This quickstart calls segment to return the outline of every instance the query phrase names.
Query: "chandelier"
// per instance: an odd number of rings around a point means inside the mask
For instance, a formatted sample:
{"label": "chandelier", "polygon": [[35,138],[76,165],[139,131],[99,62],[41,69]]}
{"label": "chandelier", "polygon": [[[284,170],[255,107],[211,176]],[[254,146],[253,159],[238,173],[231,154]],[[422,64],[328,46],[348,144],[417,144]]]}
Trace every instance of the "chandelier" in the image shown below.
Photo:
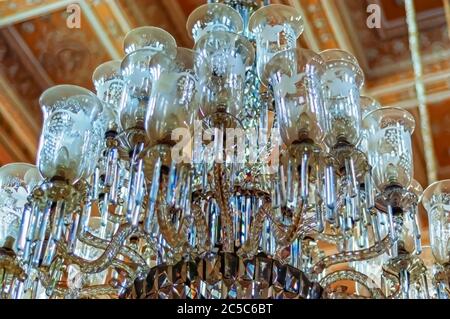
{"label": "chandelier", "polygon": [[[299,40],[304,27],[302,17],[292,7],[251,1],[226,1],[202,5],[189,16],[186,29],[195,42],[194,49],[180,48],[170,34],[156,27],[140,27],[129,32],[124,41],[124,60],[102,63],[92,75],[96,93],[73,85],[58,85],[45,91],[40,99],[44,120],[36,166],[22,163],[8,164],[0,170],[0,299],[127,298],[160,299],[199,299],[448,298],[450,274],[450,181],[436,182],[424,191],[414,179],[411,136],[416,125],[413,116],[404,109],[380,106],[375,100],[361,95],[365,77],[356,59],[350,53],[335,49],[317,53],[301,47]],[[430,242],[435,264],[426,264],[420,257],[422,251],[418,209],[420,201],[428,212]]]}

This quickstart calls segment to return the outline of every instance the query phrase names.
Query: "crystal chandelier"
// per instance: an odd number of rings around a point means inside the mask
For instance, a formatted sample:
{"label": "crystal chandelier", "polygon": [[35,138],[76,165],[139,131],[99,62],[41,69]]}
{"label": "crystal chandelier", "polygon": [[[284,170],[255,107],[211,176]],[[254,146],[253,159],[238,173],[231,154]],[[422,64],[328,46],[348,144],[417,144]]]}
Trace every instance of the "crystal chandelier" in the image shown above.
{"label": "crystal chandelier", "polygon": [[[123,298],[255,299],[382,298],[449,298],[450,262],[450,181],[436,182],[424,191],[413,177],[411,136],[416,125],[413,116],[401,108],[381,107],[375,100],[360,95],[365,77],[354,56],[339,49],[317,53],[301,47],[298,40],[303,30],[302,17],[293,7],[248,1],[226,1],[202,5],[189,16],[186,29],[195,42],[194,49],[179,48],[171,35],[156,27],[143,27],[130,31],[124,41],[125,59],[101,64],[92,75],[97,95],[81,87],[63,84],[46,90],[40,98],[44,122],[36,166],[16,162],[0,169],[0,299]],[[435,263],[427,266],[420,256],[422,250],[418,210],[420,200],[428,212],[430,240]],[[353,283],[349,288],[338,284],[344,281]]]}

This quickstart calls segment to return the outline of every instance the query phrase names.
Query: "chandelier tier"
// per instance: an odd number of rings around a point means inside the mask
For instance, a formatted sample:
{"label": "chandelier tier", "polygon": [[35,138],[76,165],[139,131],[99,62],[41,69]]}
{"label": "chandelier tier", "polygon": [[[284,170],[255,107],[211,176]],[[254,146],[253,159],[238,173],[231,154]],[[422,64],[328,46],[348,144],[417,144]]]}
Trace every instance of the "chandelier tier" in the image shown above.
{"label": "chandelier tier", "polygon": [[[97,94],[73,85],[61,85],[46,90],[39,101],[45,116],[36,166],[16,162],[0,169],[0,299],[95,298],[185,298],[196,299],[243,298],[306,299],[333,298],[448,298],[450,273],[450,181],[437,182],[425,190],[414,180],[411,137],[416,124],[412,115],[401,108],[381,107],[375,100],[360,95],[365,77],[354,56],[338,49],[317,53],[301,47],[298,40],[304,29],[302,18],[294,8],[253,1],[225,1],[202,5],[188,18],[187,29],[195,44],[193,49],[179,48],[171,35],[156,27],[143,27],[130,31],[124,41],[124,60],[103,63],[92,75]],[[430,239],[435,265],[426,264],[420,257],[422,251],[418,207],[421,200],[428,213]],[[343,281],[354,285],[342,288]]]}

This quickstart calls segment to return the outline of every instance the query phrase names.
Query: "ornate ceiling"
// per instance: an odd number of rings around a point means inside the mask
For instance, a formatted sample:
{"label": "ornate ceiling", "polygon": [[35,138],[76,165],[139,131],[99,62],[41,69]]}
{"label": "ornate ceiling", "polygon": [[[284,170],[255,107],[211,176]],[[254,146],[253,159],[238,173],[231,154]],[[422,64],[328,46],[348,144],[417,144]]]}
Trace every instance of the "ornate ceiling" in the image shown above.
{"label": "ornate ceiling", "polygon": [[[160,26],[172,33],[180,46],[192,47],[192,43],[185,30],[185,22],[190,12],[206,1],[200,0],[91,0],[82,1],[60,0],[0,0],[0,165],[16,161],[34,162],[41,122],[41,114],[38,104],[38,98],[42,91],[52,85],[64,83],[76,84],[92,89],[91,74],[97,65],[110,59],[119,59],[123,56],[121,45],[124,35],[132,28],[144,25]],[[337,47],[353,52],[358,58],[366,74],[366,86],[365,93],[378,99],[385,105],[406,107],[419,119],[408,41],[408,35],[403,0],[277,0],[271,2],[289,4],[296,7],[304,16],[306,24],[305,32],[303,36],[305,45],[317,51]],[[439,178],[450,178],[450,114],[447,110],[450,106],[450,43],[442,0],[416,1],[417,17],[419,22],[421,51],[423,56],[428,109],[432,126],[432,134]],[[418,125],[414,137],[415,177],[424,185],[428,184],[427,179],[421,132]],[[371,29],[366,26],[368,4],[379,4],[382,12],[382,27]],[[68,28],[66,8],[73,2],[79,2],[81,10],[81,28]]]}

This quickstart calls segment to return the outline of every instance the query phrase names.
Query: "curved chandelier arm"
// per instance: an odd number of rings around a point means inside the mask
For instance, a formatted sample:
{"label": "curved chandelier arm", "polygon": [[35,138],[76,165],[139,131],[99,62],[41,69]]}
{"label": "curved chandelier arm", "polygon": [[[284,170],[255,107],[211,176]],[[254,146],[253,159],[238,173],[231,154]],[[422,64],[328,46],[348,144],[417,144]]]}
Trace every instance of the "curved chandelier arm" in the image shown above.
{"label": "curved chandelier arm", "polygon": [[[112,284],[98,285],[84,287],[76,289],[69,287],[63,286],[59,284],[52,280],[52,275],[42,271],[39,271],[38,277],[40,282],[45,289],[48,295],[52,298],[59,298],[70,297],[71,294],[75,293],[77,296],[77,298],[91,298],[95,296],[102,295],[117,295],[117,286]],[[118,268],[124,269],[119,266],[117,262],[113,262],[113,264],[116,264]],[[54,263],[58,264],[58,260]],[[132,277],[128,276],[128,280]]]}
{"label": "curved chandelier arm", "polygon": [[207,229],[208,227],[205,215],[202,210],[198,202],[194,202],[192,205],[194,220],[197,233],[197,241],[198,249],[200,253],[210,251],[211,247],[211,243],[209,238]]}
{"label": "curved chandelier arm", "polygon": [[135,234],[144,239],[149,246],[153,253],[157,254],[163,250],[165,254],[165,258],[166,262],[173,261],[174,258],[178,256],[176,251],[166,242],[162,241],[162,242],[158,240],[159,239],[145,232],[139,232]]}
{"label": "curved chandelier arm", "polygon": [[336,235],[321,233],[318,232],[313,235],[315,239],[323,241],[330,244],[338,245],[344,238],[344,236],[340,235]]}
{"label": "curved chandelier arm", "polygon": [[165,205],[160,205],[157,209],[157,219],[160,231],[167,243],[176,250],[181,247],[186,243],[187,233],[187,218],[182,218],[179,226],[177,229],[170,221],[170,217],[173,213],[171,208]]}
{"label": "curved chandelier arm", "polygon": [[254,256],[257,252],[261,236],[262,228],[266,217],[271,207],[271,201],[266,199],[263,204],[256,213],[252,222],[249,234],[249,237],[243,245],[238,251],[238,255],[250,257]]}
{"label": "curved chandelier arm", "polygon": [[[96,285],[94,286],[90,286],[78,289],[75,293],[78,299],[91,299],[100,296],[117,296],[117,289],[109,285]],[[65,287],[58,286],[55,287],[53,297],[56,298],[68,298],[73,293],[73,289]]]}
{"label": "curved chandelier arm", "polygon": [[17,278],[21,281],[24,281],[27,277],[26,273],[24,271],[15,255],[11,255],[2,253],[0,247],[0,269],[4,271],[3,272],[2,276],[0,276],[0,283],[2,283],[3,276],[9,275]]}
{"label": "curved chandelier arm", "polygon": [[398,274],[394,274],[388,271],[383,267],[382,272],[383,270],[382,275],[383,277],[392,281],[396,288],[394,292],[390,295],[385,298],[392,299],[398,299],[402,296],[401,292],[402,292],[400,277]]}
{"label": "curved chandelier arm", "polygon": [[[98,249],[107,250],[110,243],[109,241],[100,238],[92,234],[88,231],[80,232],[77,239],[81,242],[85,244],[93,247]],[[148,267],[145,261],[137,252],[130,248],[126,246],[121,246],[119,254],[126,258],[129,258],[133,263],[137,264],[142,268]]]}
{"label": "curved chandelier arm", "polygon": [[299,209],[296,209],[292,218],[292,222],[290,225],[286,226],[283,225],[278,221],[273,220],[276,227],[276,231],[275,231],[278,244],[281,247],[286,247],[290,245],[297,237],[298,239],[298,234],[302,231],[302,227],[306,225],[303,220],[304,214],[306,211],[307,207],[306,203],[302,202]]}
{"label": "curved chandelier arm", "polygon": [[339,281],[346,280],[354,281],[363,286],[368,290],[370,294],[369,298],[382,299],[386,298],[381,290],[371,278],[362,273],[353,270],[347,269],[349,270],[341,270],[331,273],[326,276],[320,281],[320,284],[324,289],[325,292],[333,284]]}
{"label": "curved chandelier arm", "polygon": [[63,243],[59,242],[57,247],[60,252],[64,258],[75,264],[79,266],[81,271],[85,273],[96,273],[101,272],[107,269],[111,264],[112,260],[119,254],[120,250],[124,243],[127,238],[134,232],[134,228],[129,224],[120,226],[117,232],[113,237],[108,247],[98,259],[90,261],[76,256],[70,255],[68,252],[67,246]]}
{"label": "curved chandelier arm", "polygon": [[230,194],[229,193],[229,185],[224,173],[224,165],[218,163],[214,165],[214,177],[215,189],[217,193],[216,199],[220,209],[220,213],[223,233],[223,250],[226,252],[233,252],[233,226],[232,217],[230,212],[229,201]]}
{"label": "curved chandelier arm", "polygon": [[359,261],[367,259],[375,258],[383,253],[392,246],[392,242],[388,234],[382,241],[366,249],[353,251],[346,251],[332,255],[324,257],[312,267],[312,271],[316,274],[320,274],[325,269],[331,266],[342,263]]}

